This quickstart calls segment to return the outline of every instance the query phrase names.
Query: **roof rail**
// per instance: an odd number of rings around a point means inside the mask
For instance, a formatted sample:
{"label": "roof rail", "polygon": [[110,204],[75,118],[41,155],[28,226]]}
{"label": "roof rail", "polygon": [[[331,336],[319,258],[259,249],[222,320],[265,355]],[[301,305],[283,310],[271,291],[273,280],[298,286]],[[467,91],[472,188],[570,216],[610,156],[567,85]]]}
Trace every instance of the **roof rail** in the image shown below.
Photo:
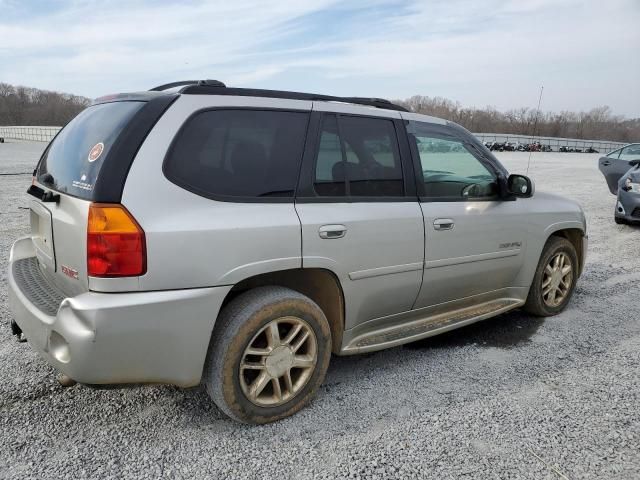
{"label": "roof rail", "polygon": [[218,95],[241,96],[249,96],[314,101],[327,101],[349,103],[374,107],[382,109],[407,112],[407,109],[399,105],[393,103],[386,99],[357,97],[342,97],[318,94],[287,91],[226,87],[221,82],[213,81],[198,82],[194,81],[189,83],[175,82],[169,87],[164,86],[158,87],[155,90],[162,87],[171,88],[175,86],[185,85],[179,92],[183,94],[201,94]]}
{"label": "roof rail", "polygon": [[212,80],[209,79],[205,80],[192,80],[178,81],[165,84],[152,88],[148,91],[163,91],[172,88],[183,86],[196,85],[201,86],[222,87],[226,87],[225,84],[217,80]]}

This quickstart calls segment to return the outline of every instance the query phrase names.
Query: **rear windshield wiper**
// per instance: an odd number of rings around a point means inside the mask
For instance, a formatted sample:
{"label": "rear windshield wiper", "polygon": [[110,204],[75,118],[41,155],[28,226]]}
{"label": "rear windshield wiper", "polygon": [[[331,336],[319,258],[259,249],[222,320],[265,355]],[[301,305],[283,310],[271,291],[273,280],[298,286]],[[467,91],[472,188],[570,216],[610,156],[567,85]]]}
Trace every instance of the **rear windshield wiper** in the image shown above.
{"label": "rear windshield wiper", "polygon": [[55,194],[51,191],[47,191],[35,185],[31,185],[27,191],[27,193],[44,202],[48,202],[59,203],[60,198],[60,194]]}

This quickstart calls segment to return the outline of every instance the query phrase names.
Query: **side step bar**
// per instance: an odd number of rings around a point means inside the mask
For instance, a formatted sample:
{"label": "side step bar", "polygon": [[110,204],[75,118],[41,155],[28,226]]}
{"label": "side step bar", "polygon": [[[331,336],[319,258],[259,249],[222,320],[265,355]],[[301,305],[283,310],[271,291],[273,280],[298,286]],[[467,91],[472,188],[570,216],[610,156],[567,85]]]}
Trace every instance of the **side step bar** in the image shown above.
{"label": "side step bar", "polygon": [[486,319],[516,308],[524,304],[523,300],[511,298],[494,300],[448,312],[424,316],[418,316],[413,320],[406,320],[402,323],[365,333],[351,340],[341,353],[345,355],[375,351],[411,342],[432,336]]}

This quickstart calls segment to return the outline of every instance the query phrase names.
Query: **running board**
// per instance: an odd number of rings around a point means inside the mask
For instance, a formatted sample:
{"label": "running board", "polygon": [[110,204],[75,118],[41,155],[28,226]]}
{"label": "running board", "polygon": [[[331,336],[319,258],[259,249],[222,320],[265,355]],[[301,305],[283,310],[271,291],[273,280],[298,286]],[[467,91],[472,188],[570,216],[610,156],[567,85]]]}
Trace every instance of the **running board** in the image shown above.
{"label": "running board", "polygon": [[343,350],[340,354],[347,355],[374,351],[396,346],[429,337],[492,317],[523,305],[524,301],[512,298],[505,298],[491,301],[447,312],[425,316],[419,316],[414,320],[407,320],[401,323],[372,331],[358,336],[349,342]]}

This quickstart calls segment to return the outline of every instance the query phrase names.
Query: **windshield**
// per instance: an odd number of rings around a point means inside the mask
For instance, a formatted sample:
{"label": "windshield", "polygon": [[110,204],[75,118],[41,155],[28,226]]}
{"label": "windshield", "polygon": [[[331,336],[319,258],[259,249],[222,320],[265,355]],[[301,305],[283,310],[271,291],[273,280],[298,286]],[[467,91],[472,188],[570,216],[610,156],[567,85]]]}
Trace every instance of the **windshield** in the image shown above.
{"label": "windshield", "polygon": [[62,129],[45,151],[36,172],[37,181],[46,186],[61,192],[85,199],[92,199],[93,189],[105,159],[117,138],[136,112],[143,106],[144,102],[129,101],[125,102],[116,102],[94,105],[84,110]]}

